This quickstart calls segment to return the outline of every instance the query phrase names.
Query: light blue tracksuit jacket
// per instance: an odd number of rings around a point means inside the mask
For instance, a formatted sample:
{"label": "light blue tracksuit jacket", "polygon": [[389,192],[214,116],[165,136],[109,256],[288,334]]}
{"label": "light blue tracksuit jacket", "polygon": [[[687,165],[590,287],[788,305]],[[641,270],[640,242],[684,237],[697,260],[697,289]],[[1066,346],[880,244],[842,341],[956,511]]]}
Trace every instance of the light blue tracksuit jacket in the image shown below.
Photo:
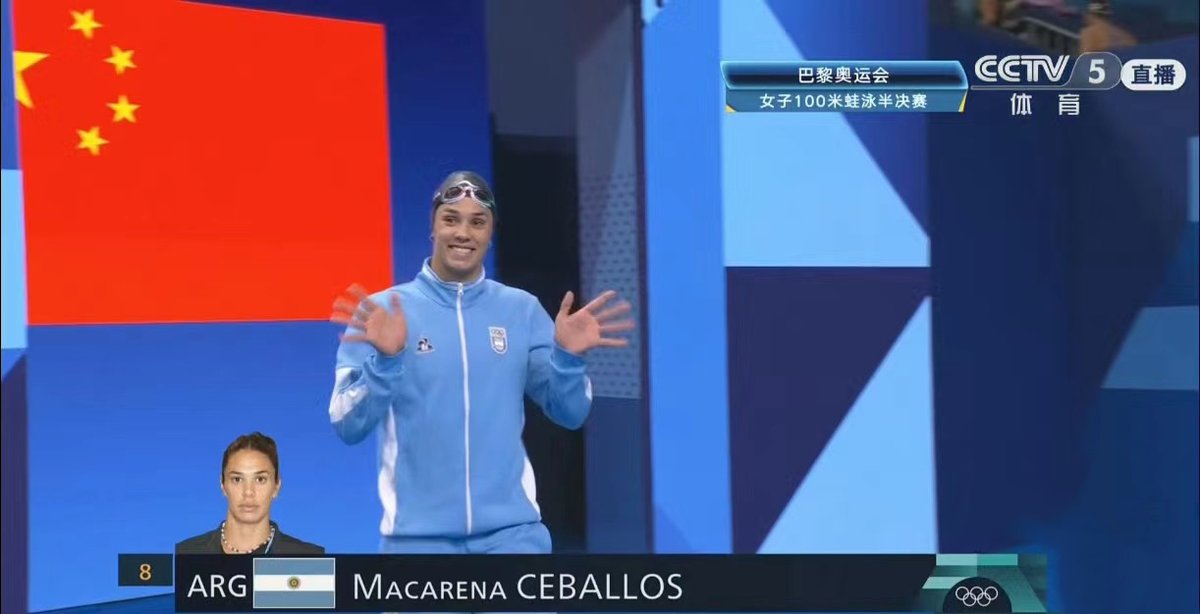
{"label": "light blue tracksuit jacket", "polygon": [[371,296],[374,303],[388,308],[392,293],[399,293],[408,328],[406,347],[396,356],[380,355],[368,342],[342,343],[337,352],[336,379],[329,412],[335,432],[347,444],[359,443],[372,433],[379,431],[378,488],[383,510],[380,532],[386,537],[468,537],[541,520],[533,472],[523,444],[524,396],[528,394],[553,422],[570,429],[580,428],[590,411],[591,389],[583,359],[555,345],[553,320],[532,294],[483,278],[469,284],[440,281],[427,262],[414,280]]}

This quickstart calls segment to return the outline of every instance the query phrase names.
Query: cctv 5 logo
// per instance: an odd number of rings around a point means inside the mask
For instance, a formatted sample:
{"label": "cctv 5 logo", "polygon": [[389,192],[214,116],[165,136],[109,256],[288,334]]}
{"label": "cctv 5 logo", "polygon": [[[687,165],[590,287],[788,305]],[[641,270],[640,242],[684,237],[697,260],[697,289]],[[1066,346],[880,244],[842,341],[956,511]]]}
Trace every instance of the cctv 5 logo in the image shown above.
{"label": "cctv 5 logo", "polygon": [[975,65],[975,74],[979,80],[989,83],[994,83],[1000,80],[1012,83],[1020,83],[1035,84],[1042,80],[1043,73],[1049,82],[1057,83],[1064,78],[1069,56],[1058,56],[1055,60],[1047,55],[1011,55],[1001,58],[996,55],[987,55],[980,58]]}

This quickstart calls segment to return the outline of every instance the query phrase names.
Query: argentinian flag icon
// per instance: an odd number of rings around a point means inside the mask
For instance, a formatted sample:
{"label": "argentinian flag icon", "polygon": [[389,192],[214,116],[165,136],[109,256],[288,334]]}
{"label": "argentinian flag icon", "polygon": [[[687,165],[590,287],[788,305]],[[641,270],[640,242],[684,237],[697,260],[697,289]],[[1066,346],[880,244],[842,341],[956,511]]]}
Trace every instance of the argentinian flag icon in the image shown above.
{"label": "argentinian flag icon", "polygon": [[253,563],[253,608],[258,609],[262,608],[295,609],[332,609],[336,607],[335,576],[336,560],[332,558],[256,558]]}

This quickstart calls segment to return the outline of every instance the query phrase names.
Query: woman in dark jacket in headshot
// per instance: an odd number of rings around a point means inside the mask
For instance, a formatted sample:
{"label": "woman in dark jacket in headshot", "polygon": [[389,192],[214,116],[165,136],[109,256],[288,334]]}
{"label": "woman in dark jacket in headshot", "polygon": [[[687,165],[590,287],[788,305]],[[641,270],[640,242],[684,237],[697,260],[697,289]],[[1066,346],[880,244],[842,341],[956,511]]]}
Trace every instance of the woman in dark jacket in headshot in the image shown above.
{"label": "woman in dark jacket in headshot", "polygon": [[281,488],[277,448],[274,439],[256,432],[238,437],[225,451],[222,464],[221,489],[228,501],[227,516],[216,529],[180,542],[176,546],[176,554],[323,554],[323,547],[305,542],[284,534],[270,518],[270,509]]}

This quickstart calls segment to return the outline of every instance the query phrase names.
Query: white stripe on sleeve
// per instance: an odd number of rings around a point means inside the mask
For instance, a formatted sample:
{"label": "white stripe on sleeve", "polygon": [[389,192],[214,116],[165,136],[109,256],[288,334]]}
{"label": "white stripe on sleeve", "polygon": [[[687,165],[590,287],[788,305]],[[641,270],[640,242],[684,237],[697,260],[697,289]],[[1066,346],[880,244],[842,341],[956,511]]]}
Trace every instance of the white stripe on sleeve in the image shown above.
{"label": "white stripe on sleeve", "polygon": [[337,369],[335,377],[335,384],[329,407],[330,422],[337,423],[346,417],[367,395],[366,385],[361,379],[353,384],[347,387],[347,383],[352,379],[358,370],[347,367]]}

